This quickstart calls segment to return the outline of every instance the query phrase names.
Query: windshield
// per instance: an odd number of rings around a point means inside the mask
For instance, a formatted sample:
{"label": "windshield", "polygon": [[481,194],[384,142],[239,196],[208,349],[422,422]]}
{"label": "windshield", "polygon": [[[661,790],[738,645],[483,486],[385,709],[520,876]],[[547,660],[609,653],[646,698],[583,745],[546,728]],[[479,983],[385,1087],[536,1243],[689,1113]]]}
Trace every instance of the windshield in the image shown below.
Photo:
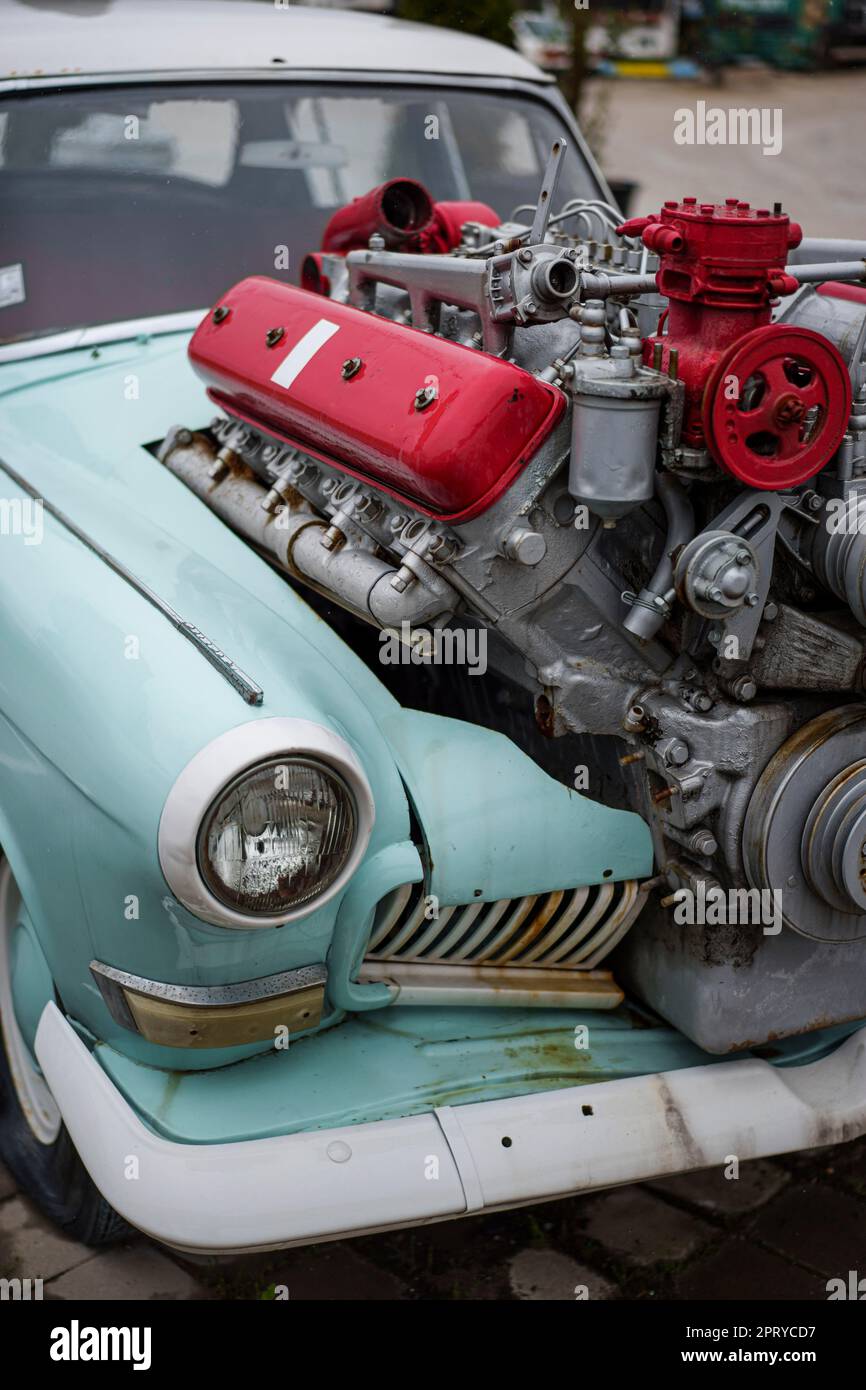
{"label": "windshield", "polygon": [[[527,96],[427,87],[264,83],[260,82],[77,89],[8,99],[0,108],[0,341],[208,306],[243,275],[264,274],[297,283],[304,253],[318,247],[323,228],[335,209],[388,178],[406,176],[421,180],[436,199],[477,199],[489,203],[505,220],[518,205],[535,202],[551,143],[564,133],[555,110]],[[572,140],[562,172],[557,201],[598,194],[596,186]]]}

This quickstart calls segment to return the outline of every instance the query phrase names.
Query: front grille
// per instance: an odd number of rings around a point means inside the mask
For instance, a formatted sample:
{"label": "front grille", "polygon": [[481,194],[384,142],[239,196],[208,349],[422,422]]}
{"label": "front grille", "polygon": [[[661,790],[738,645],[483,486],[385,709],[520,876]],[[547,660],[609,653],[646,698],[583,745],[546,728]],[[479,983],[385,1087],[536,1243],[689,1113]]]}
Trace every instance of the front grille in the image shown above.
{"label": "front grille", "polygon": [[440,907],[432,921],[430,903],[421,884],[404,885],[380,903],[367,952],[366,960],[500,967],[505,966],[581,971],[594,969],[624,936],[646,901],[635,880],[570,889],[516,899]]}

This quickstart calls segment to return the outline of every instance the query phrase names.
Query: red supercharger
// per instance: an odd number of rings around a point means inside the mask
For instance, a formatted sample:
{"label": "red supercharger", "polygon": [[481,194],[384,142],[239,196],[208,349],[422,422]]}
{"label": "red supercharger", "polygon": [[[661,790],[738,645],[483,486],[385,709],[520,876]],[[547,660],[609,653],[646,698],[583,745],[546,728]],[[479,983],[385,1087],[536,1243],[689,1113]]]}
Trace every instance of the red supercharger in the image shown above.
{"label": "red supercharger", "polygon": [[537,450],[565,409],[564,393],[512,363],[297,288],[255,276],[234,286],[197,328],[189,346],[189,361],[207,384],[209,397],[229,414],[411,502],[419,511],[453,522],[469,520],[497,499]]}
{"label": "red supercharger", "polygon": [[793,293],[798,284],[785,270],[788,252],[802,240],[802,230],[785,215],[730,198],[723,204],[699,203],[691,196],[680,202],[668,201],[656,216],[631,219],[618,230],[628,236],[641,236],[645,245],[659,255],[658,288],[670,304],[657,333],[644,340],[644,361],[681,378],[686,388],[682,443],[697,449],[707,447],[715,460],[748,486],[772,491],[796,486],[815,475],[832,457],[846,428],[851,406],[851,382],[845,363],[836,348],[814,331],[770,322],[773,303],[777,295]]}

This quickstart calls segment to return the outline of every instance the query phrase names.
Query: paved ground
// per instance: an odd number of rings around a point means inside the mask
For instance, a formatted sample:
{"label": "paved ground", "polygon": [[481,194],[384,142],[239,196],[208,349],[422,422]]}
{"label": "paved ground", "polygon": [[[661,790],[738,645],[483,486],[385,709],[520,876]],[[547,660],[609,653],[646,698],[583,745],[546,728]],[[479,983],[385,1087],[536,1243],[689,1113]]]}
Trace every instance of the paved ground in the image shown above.
{"label": "paved ground", "polygon": [[743,1165],[736,1181],[715,1170],[506,1213],[264,1256],[190,1264],[174,1258],[141,1237],[99,1253],[60,1237],[45,1224],[0,1170],[0,1277],[42,1277],[45,1298],[100,1300],[166,1299],[421,1300],[572,1300],[576,1298],[644,1300],[826,1300],[829,1278],[866,1277],[866,1139],[847,1145]]}
{"label": "paved ground", "polygon": [[[866,238],[866,211],[863,192],[866,185],[866,67],[797,76],[758,68],[727,72],[720,87],[708,87],[707,83],[660,81],[591,81],[582,110],[582,120],[609,177],[637,179],[641,187],[631,209],[638,215],[658,210],[665,199],[687,195],[714,201],[735,195],[760,207],[777,201],[813,235]],[[674,142],[675,111],[695,107],[700,99],[710,107],[780,110],[782,145],[779,155],[766,155],[755,145],[680,145]]]}

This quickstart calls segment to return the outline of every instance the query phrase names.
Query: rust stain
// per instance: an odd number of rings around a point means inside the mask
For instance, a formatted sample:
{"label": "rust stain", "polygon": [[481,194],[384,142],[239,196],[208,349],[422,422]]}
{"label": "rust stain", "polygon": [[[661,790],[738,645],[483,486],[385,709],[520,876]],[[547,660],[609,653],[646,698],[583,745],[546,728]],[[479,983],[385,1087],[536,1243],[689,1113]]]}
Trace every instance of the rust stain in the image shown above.
{"label": "rust stain", "polygon": [[529,924],[505,952],[496,957],[495,965],[502,965],[518,956],[543,934],[564,897],[564,889],[550,893],[532,918]]}
{"label": "rust stain", "polygon": [[664,1110],[665,1119],[670,1132],[689,1161],[689,1166],[698,1168],[707,1166],[707,1161],[689,1128],[681,1110],[675,1100],[666,1081],[659,1075],[655,1080]]}

